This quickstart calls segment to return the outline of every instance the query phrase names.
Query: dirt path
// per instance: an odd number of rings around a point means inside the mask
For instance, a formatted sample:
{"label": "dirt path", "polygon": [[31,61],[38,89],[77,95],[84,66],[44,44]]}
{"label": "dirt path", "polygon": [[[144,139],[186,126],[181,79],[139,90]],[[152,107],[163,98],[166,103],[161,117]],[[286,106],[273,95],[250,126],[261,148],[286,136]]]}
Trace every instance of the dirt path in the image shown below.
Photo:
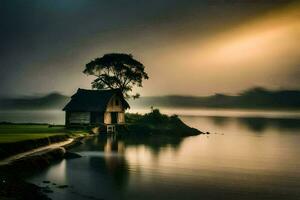
{"label": "dirt path", "polygon": [[4,165],[8,164],[13,161],[27,156],[33,155],[40,154],[46,151],[60,147],[62,147],[71,143],[75,140],[71,138],[67,140],[62,142],[54,143],[50,145],[45,146],[34,149],[12,156],[0,161],[0,165]]}

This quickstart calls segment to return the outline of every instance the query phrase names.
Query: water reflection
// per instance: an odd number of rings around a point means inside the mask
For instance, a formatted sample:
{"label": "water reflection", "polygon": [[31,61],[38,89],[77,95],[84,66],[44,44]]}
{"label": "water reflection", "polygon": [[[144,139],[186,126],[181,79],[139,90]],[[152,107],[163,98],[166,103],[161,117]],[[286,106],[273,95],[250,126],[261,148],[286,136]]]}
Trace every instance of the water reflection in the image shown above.
{"label": "water reflection", "polygon": [[[230,126],[230,124],[237,124],[237,126],[244,127],[251,131],[258,133],[261,133],[270,128],[276,129],[284,131],[285,130],[296,130],[300,129],[300,119],[277,118],[273,118],[243,117],[227,117],[216,116],[212,117],[202,117],[203,119],[210,120],[215,126],[219,127],[223,127]],[[194,117],[188,116],[190,117],[182,117],[185,118],[195,118],[199,119],[199,117]]]}
{"label": "water reflection", "polygon": [[221,126],[219,127],[225,126],[229,123],[227,122],[230,122],[230,118],[226,117],[214,116],[216,117],[209,117],[216,126]]}
{"label": "water reflection", "polygon": [[[98,147],[99,147],[98,151],[104,152],[103,157],[90,156],[89,161],[90,167],[94,170],[96,170],[105,175],[108,175],[110,179],[112,179],[114,183],[117,188],[121,188],[127,184],[129,175],[127,162],[123,155],[125,151],[125,146],[123,141],[119,140],[117,134],[112,135],[95,137],[91,142]],[[89,141],[87,140],[85,145],[89,145]]]}
{"label": "water reflection", "polygon": [[104,158],[91,156],[89,159],[89,163],[92,170],[95,170],[104,175],[109,176],[106,178],[114,180],[113,181],[114,185],[118,188],[122,188],[127,185],[128,181],[129,174],[128,169],[128,164],[124,157],[115,156],[105,157]]}
{"label": "water reflection", "polygon": [[281,130],[285,130],[287,129],[291,130],[294,129],[296,130],[300,128],[300,119],[287,119],[283,118],[283,119],[278,118],[274,119],[266,118],[238,118],[237,120],[242,124],[246,125],[250,130],[258,132],[261,132],[268,128],[273,128]]}
{"label": "water reflection", "polygon": [[73,150],[73,151],[81,153],[84,157],[88,157],[90,170],[99,172],[104,175],[108,175],[107,179],[111,179],[116,188],[124,188],[128,184],[129,174],[129,167],[127,159],[142,163],[150,162],[153,163],[158,162],[158,157],[162,151],[172,151],[174,154],[179,147],[183,139],[183,138],[159,136],[152,137],[148,136],[136,136],[138,135],[130,136],[126,136],[115,134],[109,135],[101,135],[87,139],[84,143]]}
{"label": "water reflection", "polygon": [[153,136],[133,135],[126,135],[126,136],[119,134],[114,134],[110,135],[101,135],[92,138],[85,141],[83,145],[80,146],[75,149],[77,151],[102,151],[106,153],[113,153],[124,154],[126,148],[133,146],[145,146],[150,149],[152,153],[157,154],[164,148],[171,148],[175,150],[179,148],[183,138],[178,137],[160,136]]}
{"label": "water reflection", "polygon": [[239,199],[243,200],[262,199],[300,199],[300,175],[299,171],[300,163],[299,159],[300,151],[299,147],[300,135],[300,119],[273,119],[246,117],[241,118],[231,117],[186,117],[181,117],[186,123],[203,131],[208,131],[213,134],[185,138],[165,137],[156,135],[151,137],[114,135],[93,137],[88,139],[81,145],[71,150],[84,156],[78,159],[67,160],[49,168],[46,173],[41,173],[30,180],[35,183],[40,183],[44,180],[49,180],[61,184],[67,184],[75,187],[64,190],[57,190],[49,196],[56,200],[62,200],[73,199],[84,200],[87,195],[95,199],[221,199]]}

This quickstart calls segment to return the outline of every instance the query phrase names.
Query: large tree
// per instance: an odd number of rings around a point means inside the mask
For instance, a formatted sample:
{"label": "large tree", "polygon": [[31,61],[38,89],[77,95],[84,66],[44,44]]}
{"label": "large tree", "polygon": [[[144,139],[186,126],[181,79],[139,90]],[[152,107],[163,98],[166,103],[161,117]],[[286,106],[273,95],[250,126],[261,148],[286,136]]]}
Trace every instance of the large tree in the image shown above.
{"label": "large tree", "polygon": [[120,89],[126,98],[131,98],[129,97],[138,98],[140,94],[131,95],[130,93],[134,86],[142,87],[142,83],[143,79],[148,79],[148,76],[144,69],[145,68],[143,64],[133,58],[132,54],[109,53],[111,54],[105,54],[102,58],[97,58],[86,64],[85,68],[83,72],[88,75],[96,76],[96,79],[91,83],[93,89]]}

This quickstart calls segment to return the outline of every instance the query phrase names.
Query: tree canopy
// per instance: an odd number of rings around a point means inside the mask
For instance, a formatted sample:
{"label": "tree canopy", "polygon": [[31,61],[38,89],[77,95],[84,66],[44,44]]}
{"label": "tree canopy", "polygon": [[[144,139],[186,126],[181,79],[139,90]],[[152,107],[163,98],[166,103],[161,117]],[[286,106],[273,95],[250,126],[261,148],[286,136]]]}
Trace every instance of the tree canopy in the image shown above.
{"label": "tree canopy", "polygon": [[96,79],[91,83],[93,89],[120,89],[126,98],[131,98],[129,97],[138,98],[140,94],[131,95],[132,90],[134,86],[142,87],[142,83],[143,79],[147,79],[149,78],[147,74],[144,69],[145,69],[144,65],[138,61],[134,59],[131,54],[109,53],[111,54],[105,54],[103,57],[95,59],[86,64],[83,73],[90,75],[96,76]]}

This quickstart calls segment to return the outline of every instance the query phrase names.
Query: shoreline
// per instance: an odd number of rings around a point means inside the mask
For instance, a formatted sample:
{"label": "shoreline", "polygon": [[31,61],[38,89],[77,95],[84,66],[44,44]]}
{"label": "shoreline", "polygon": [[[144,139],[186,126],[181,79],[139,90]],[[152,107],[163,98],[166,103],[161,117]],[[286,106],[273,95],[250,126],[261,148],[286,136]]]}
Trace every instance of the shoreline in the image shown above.
{"label": "shoreline", "polygon": [[[4,144],[1,148],[6,145],[6,148],[13,151],[8,151],[12,154],[17,152],[19,154],[13,155],[6,154],[6,158],[0,162],[0,198],[25,199],[37,199],[48,200],[45,190],[45,188],[29,183],[23,180],[25,174],[33,173],[46,168],[55,163],[64,159],[69,159],[82,157],[80,155],[67,151],[82,142],[86,138],[98,135],[96,134],[73,134],[68,135],[58,135],[34,140],[30,140]],[[204,134],[204,133],[194,128],[190,127],[183,122],[176,116],[169,116],[160,114],[159,110],[154,110],[152,113],[144,115],[135,115],[137,114],[126,115],[129,121],[128,125],[120,127],[119,132],[125,136],[133,135],[143,137],[157,137],[161,136],[166,137],[173,137],[178,138]]]}
{"label": "shoreline", "polygon": [[79,144],[86,138],[91,137],[90,135],[86,135],[67,139],[62,142],[55,143],[48,145],[12,156],[0,161],[0,198],[9,199],[22,199],[20,200],[35,199],[48,200],[50,199],[44,191],[46,188],[41,187],[23,180],[23,176],[27,174],[31,174],[46,168],[55,163],[63,159],[76,158],[77,154],[70,153],[68,150],[75,146]]}
{"label": "shoreline", "polygon": [[[39,140],[31,140],[23,141],[30,145],[31,143],[31,147],[27,148],[29,149],[20,153],[13,154],[0,160],[0,169],[4,167],[13,165],[17,162],[23,160],[29,160],[34,157],[42,157],[52,153],[60,149],[64,154],[68,152],[68,150],[77,145],[81,143],[83,139],[93,136],[94,135],[77,135],[79,136],[67,137],[63,137],[64,139],[59,138],[61,139],[60,140],[53,143],[48,140],[51,140],[50,138],[46,138],[42,140],[47,140],[49,141],[49,144],[42,145],[37,147],[35,142],[39,142]],[[14,143],[10,143],[10,145],[15,146],[17,146],[18,142]]]}

